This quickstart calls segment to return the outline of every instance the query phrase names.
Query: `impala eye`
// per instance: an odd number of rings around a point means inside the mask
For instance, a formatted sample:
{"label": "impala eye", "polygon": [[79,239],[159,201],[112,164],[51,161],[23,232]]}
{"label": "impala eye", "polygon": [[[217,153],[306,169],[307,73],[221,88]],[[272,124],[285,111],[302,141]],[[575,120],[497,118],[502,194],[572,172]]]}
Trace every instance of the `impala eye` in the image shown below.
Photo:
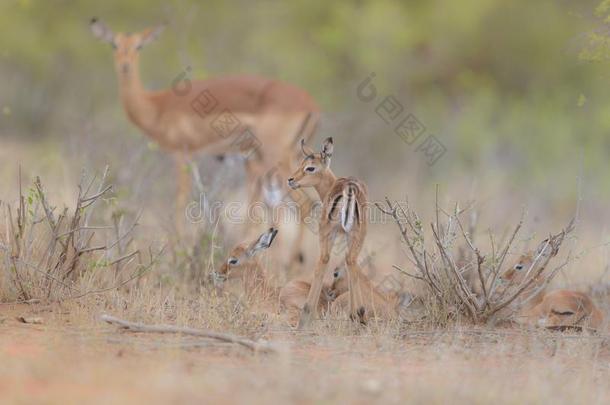
{"label": "impala eye", "polygon": [[308,172],[313,173],[315,171],[315,167],[310,167],[312,166],[305,168],[305,171]]}
{"label": "impala eye", "polygon": [[333,278],[338,278],[339,276],[339,272],[337,271],[338,272],[334,272],[333,276],[335,277]]}
{"label": "impala eye", "polygon": [[574,312],[570,311],[557,311],[553,309],[551,309],[551,313],[552,313],[559,316],[569,316],[574,315]]}
{"label": "impala eye", "polygon": [[522,270],[524,266],[522,265],[524,264],[518,264],[513,267],[517,270]]}
{"label": "impala eye", "polygon": [[237,261],[239,260],[235,258],[231,258],[228,260],[228,264],[231,265],[237,265],[239,261]]}

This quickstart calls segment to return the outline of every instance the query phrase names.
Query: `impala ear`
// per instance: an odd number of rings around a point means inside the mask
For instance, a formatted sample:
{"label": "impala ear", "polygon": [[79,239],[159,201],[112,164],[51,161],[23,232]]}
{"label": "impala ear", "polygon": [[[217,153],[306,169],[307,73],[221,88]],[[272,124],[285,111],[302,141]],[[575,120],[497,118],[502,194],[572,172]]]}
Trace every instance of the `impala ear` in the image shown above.
{"label": "impala ear", "polygon": [[301,150],[303,154],[306,158],[309,157],[313,156],[315,153],[312,149],[305,144],[305,139],[301,139],[300,146],[301,144]]}
{"label": "impala ear", "polygon": [[114,40],[114,34],[111,29],[107,27],[104,23],[95,17],[90,20],[90,28],[94,36],[98,39],[102,41],[110,44],[114,47],[116,46]]}
{"label": "impala ear", "polygon": [[262,250],[269,248],[273,242],[278,232],[278,230],[274,228],[270,228],[269,230],[262,234],[252,246],[248,250],[248,256],[252,256]]}
{"label": "impala ear", "polygon": [[157,39],[164,30],[167,24],[160,24],[158,26],[144,30],[141,34],[141,38],[138,44],[137,48],[140,49],[145,46]]}
{"label": "impala ear", "polygon": [[558,247],[554,245],[553,241],[552,241],[548,238],[544,240],[537,246],[536,251],[536,256],[544,257],[544,258],[556,256],[558,252]]}
{"label": "impala ear", "polygon": [[329,167],[333,152],[333,139],[332,137],[328,137],[324,142],[322,146],[322,150],[321,153],[324,161],[327,166]]}

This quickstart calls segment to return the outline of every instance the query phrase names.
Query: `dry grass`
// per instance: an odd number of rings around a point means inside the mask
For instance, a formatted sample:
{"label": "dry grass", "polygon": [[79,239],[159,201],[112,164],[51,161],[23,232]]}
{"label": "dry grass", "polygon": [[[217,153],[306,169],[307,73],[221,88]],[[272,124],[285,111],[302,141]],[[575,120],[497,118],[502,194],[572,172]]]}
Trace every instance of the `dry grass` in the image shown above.
{"label": "dry grass", "polygon": [[153,253],[150,248],[148,262],[144,262],[144,252],[134,246],[132,231],[137,225],[137,218],[125,226],[124,216],[118,211],[111,211],[109,224],[99,223],[105,217],[96,212],[96,208],[110,200],[112,187],[106,184],[107,169],[99,179],[95,176],[89,179],[83,174],[73,208],[59,208],[51,203],[39,178],[25,191],[22,187],[20,175],[18,199],[14,207],[9,203],[0,203],[5,229],[0,239],[0,259],[4,266],[0,295],[3,301],[29,302],[34,300],[54,301],[80,298],[88,295],[121,288],[151,270],[161,252]]}
{"label": "dry grass", "polygon": [[[64,211],[55,208],[52,222],[43,206],[62,206],[59,202],[46,201],[49,193],[40,182],[23,188],[26,209],[21,209],[21,197],[16,203],[26,217],[3,205],[9,231],[2,233],[3,258],[0,351],[0,387],[7,402],[81,403],[86,402],[115,403],[222,402],[234,403],[319,402],[336,403],[382,401],[392,403],[498,403],[581,402],[602,403],[610,401],[609,376],[610,338],[605,331],[598,334],[552,333],[542,330],[473,326],[461,295],[452,295],[453,315],[444,301],[423,293],[425,304],[410,320],[374,320],[365,326],[357,325],[341,314],[318,320],[311,331],[299,334],[278,311],[277,301],[234,290],[220,293],[209,284],[207,274],[223,258],[224,236],[218,229],[197,228],[185,239],[173,242],[171,232],[147,224],[143,233],[136,226],[126,239],[121,238],[139,218],[117,207],[113,195],[102,198],[89,208],[83,209],[83,201],[107,189],[103,176]],[[273,342],[280,352],[272,355],[254,354],[240,347],[190,337],[126,333],[99,321],[103,313],[134,321],[214,330]],[[72,223],[87,227],[86,218],[105,229],[86,230],[69,244],[62,238],[53,238],[53,226],[60,212],[65,215],[63,229],[54,233],[71,235]],[[70,276],[68,270],[63,249],[72,246],[73,252],[102,245],[106,248],[82,254]],[[162,254],[154,246],[149,254],[151,228],[168,247]],[[143,258],[126,263],[117,271],[116,260],[138,250]],[[22,324],[15,319],[19,316],[42,318],[42,324]],[[390,256],[390,261],[412,270],[387,252],[375,253],[375,258]],[[30,305],[7,303],[35,298],[37,302]],[[54,240],[57,246],[56,254],[44,254]],[[34,269],[24,263],[52,263]],[[438,228],[449,239],[447,226]],[[16,240],[24,246],[15,254]],[[27,199],[30,188],[33,196],[31,204]],[[125,242],[118,249],[117,236]],[[25,288],[19,288],[17,273]],[[401,286],[409,280],[401,275]],[[25,224],[20,234],[18,222]],[[411,286],[421,293],[421,286]],[[459,227],[453,228],[459,238]],[[435,262],[444,263],[438,255]]]}

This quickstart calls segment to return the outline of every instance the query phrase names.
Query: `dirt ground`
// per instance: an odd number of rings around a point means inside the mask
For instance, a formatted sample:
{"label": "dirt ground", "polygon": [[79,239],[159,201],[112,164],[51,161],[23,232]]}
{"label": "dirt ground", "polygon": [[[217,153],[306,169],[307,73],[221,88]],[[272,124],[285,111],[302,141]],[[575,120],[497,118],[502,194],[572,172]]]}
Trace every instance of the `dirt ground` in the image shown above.
{"label": "dirt ground", "polygon": [[[603,336],[505,329],[489,330],[484,329],[414,330],[404,326],[392,334],[382,334],[360,327],[347,334],[297,333],[286,327],[268,328],[262,337],[279,348],[277,354],[258,354],[239,347],[184,337],[125,332],[72,308],[16,305],[3,305],[0,329],[0,397],[4,403],[271,403],[365,403],[376,402],[399,403],[604,403],[610,402],[610,340]],[[42,324],[24,324],[16,319],[20,316],[40,318]]]}

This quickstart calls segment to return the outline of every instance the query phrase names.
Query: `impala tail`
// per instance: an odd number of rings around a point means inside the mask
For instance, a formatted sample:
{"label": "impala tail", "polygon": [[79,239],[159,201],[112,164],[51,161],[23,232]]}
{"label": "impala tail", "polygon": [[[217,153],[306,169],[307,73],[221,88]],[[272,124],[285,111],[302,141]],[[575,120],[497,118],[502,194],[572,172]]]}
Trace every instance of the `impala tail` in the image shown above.
{"label": "impala tail", "polygon": [[349,232],[352,228],[355,220],[358,216],[358,211],[356,199],[356,187],[352,184],[347,184],[343,191],[342,199],[344,203],[341,209],[341,225],[345,232]]}

